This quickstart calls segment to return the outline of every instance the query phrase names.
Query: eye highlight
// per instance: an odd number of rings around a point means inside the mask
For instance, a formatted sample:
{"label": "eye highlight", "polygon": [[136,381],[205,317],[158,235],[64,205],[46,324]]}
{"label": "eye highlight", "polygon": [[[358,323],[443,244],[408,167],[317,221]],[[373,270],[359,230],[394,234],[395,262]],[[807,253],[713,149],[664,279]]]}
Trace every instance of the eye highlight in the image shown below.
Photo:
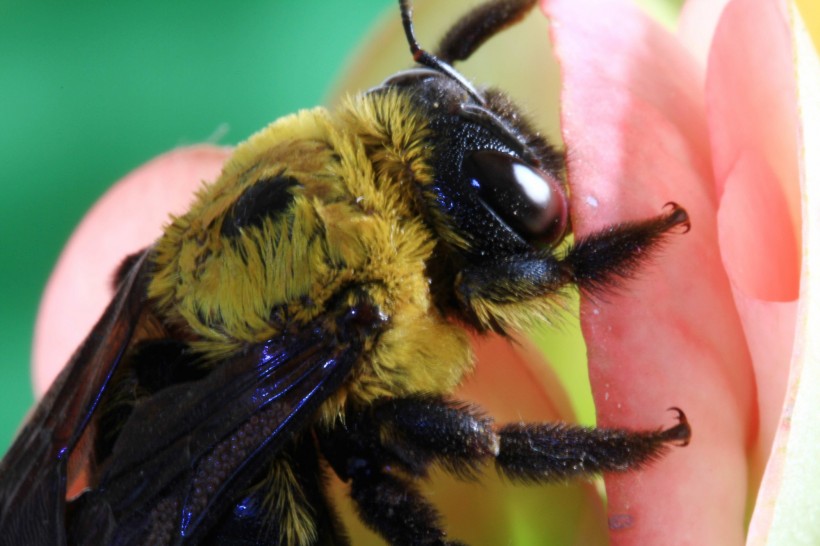
{"label": "eye highlight", "polygon": [[568,222],[568,207],[567,198],[560,181],[556,177],[535,168],[508,154],[491,150],[472,151],[465,157],[464,170],[469,182],[485,205],[522,238],[531,243],[552,245],[560,241],[565,234]]}

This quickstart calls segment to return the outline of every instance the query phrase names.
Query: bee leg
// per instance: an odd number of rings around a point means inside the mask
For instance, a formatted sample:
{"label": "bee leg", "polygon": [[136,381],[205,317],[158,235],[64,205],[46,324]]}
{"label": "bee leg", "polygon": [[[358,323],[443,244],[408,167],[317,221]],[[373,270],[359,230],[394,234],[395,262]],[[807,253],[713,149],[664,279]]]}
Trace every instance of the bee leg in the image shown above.
{"label": "bee leg", "polygon": [[674,228],[682,226],[685,234],[691,227],[689,217],[685,209],[674,203],[667,203],[665,212],[659,216],[638,222],[629,222],[609,227],[580,239],[568,251],[562,262],[572,274],[573,280],[582,290],[593,291],[621,278],[629,278],[637,265],[647,258],[651,251],[663,244],[665,235]]}
{"label": "bee leg", "polygon": [[424,497],[412,483],[413,471],[408,471],[409,477],[398,475],[393,471],[394,463],[400,470],[404,465],[381,446],[377,424],[381,420],[374,416],[373,409],[354,410],[348,408],[343,422],[328,430],[317,429],[316,433],[322,453],[332,468],[342,480],[350,483],[350,495],[356,506],[360,519],[369,527],[392,545],[425,546],[458,546],[457,542],[447,540],[437,511]]}
{"label": "bee leg", "polygon": [[488,39],[508,26],[517,22],[525,16],[536,3],[536,0],[492,0],[474,8],[455,23],[440,42],[436,56],[451,64],[456,61],[465,60]]}
{"label": "bee leg", "polygon": [[438,512],[413,485],[411,481],[377,468],[368,462],[352,476],[350,494],[357,506],[360,517],[365,524],[378,533],[390,544],[396,546],[457,546],[461,543],[446,540]]}
{"label": "bee leg", "polygon": [[497,429],[473,407],[456,402],[433,397],[412,397],[392,400],[377,405],[373,411],[374,427],[382,442],[382,449],[386,450],[409,471],[419,475],[434,461],[457,475],[470,477],[479,471],[483,463],[493,458],[499,472],[511,479],[527,482],[542,483],[595,475],[604,472],[619,472],[640,468],[662,456],[669,444],[687,445],[692,432],[683,412],[676,408],[679,424],[667,429],[635,431],[615,428],[591,428],[561,423],[521,423],[509,424]]}
{"label": "bee leg", "polygon": [[513,480],[532,483],[542,483],[594,475],[606,472],[620,472],[639,469],[660,458],[671,444],[686,446],[691,436],[691,429],[681,409],[671,408],[678,413],[678,425],[666,429],[637,431],[614,428],[591,428],[561,423],[518,423],[505,425],[498,432],[500,448],[495,460],[498,472]]}
{"label": "bee leg", "polygon": [[637,469],[662,456],[669,444],[687,445],[691,430],[682,411],[676,408],[679,424],[667,429],[637,431],[609,428],[590,428],[562,423],[515,423],[498,428],[474,406],[434,396],[413,396],[377,401],[366,410],[347,410],[344,423],[329,430],[317,432],[322,452],[341,479],[351,482],[351,496],[356,503],[362,520],[392,544],[448,544],[436,511],[407,479],[395,473],[398,469],[412,478],[424,477],[433,462],[459,477],[468,479],[476,477],[486,463],[494,461],[499,472],[514,480],[532,483],[554,482],[577,477],[588,477],[604,472],[618,472]]}
{"label": "bee leg", "polygon": [[411,475],[425,477],[431,463],[436,462],[452,473],[464,478],[475,478],[481,470],[481,465],[498,452],[498,437],[493,431],[493,420],[481,414],[478,408],[465,403],[433,396],[415,396],[386,400],[374,404],[371,415],[373,422],[371,430],[378,431],[381,448],[387,450]]}
{"label": "bee leg", "polygon": [[556,258],[549,249],[485,261],[464,268],[456,280],[456,293],[463,306],[482,316],[481,309],[491,309],[495,305],[521,302],[523,297],[535,299],[541,298],[557,293],[568,285],[575,284],[584,291],[592,291],[617,283],[619,279],[628,278],[640,262],[648,258],[653,250],[660,246],[670,231],[679,225],[689,230],[689,219],[686,210],[671,202],[666,212],[650,219],[616,225],[586,236],[570,247],[562,258]]}

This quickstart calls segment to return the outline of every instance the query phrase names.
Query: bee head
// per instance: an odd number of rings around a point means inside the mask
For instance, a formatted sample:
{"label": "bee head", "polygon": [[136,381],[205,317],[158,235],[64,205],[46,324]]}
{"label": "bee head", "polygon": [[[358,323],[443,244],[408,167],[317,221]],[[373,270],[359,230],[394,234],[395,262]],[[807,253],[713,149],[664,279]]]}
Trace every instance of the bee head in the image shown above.
{"label": "bee head", "polygon": [[526,120],[516,105],[498,90],[477,88],[452,67],[452,62],[466,59],[490,36],[523,16],[536,3],[530,0],[512,0],[505,3],[494,2],[487,9],[477,8],[455,24],[443,40],[436,56],[418,46],[414,33],[411,8],[405,0],[400,2],[403,25],[410,49],[417,66],[391,76],[370,93],[398,90],[409,96],[428,123],[434,183],[427,193],[432,205],[449,225],[435,227],[439,233],[453,231],[458,235],[452,241],[464,241],[459,250],[478,256],[500,255],[528,251],[535,247],[553,247],[561,242],[570,228],[566,186],[563,180],[563,156],[546,141]]}

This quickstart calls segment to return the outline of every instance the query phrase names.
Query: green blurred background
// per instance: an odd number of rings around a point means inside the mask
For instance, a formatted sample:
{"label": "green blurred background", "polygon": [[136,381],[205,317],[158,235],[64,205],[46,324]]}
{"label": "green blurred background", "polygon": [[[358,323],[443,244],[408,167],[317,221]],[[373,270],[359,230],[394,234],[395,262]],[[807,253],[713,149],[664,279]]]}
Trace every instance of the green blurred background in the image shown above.
{"label": "green blurred background", "polygon": [[0,453],[5,451],[33,399],[28,367],[33,324],[41,292],[57,256],[76,223],[110,184],[147,160],[174,147],[207,141],[234,145],[282,114],[320,104],[364,34],[384,12],[396,9],[392,0],[325,0],[321,3],[256,0],[241,2],[207,1],[111,3],[4,0],[0,5],[0,223],[0,348],[0,359]]}

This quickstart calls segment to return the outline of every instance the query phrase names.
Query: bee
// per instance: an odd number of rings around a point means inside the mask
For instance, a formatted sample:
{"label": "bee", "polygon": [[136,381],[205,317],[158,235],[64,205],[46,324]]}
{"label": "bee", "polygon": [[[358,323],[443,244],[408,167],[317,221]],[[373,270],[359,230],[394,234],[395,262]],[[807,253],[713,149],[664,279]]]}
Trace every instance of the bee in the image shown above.
{"label": "bee", "polygon": [[[349,544],[325,490],[323,472],[328,468],[346,483],[363,522],[392,545],[458,544],[447,536],[437,512],[416,486],[434,464],[461,477],[473,478],[490,462],[506,478],[535,484],[637,469],[660,457],[670,445],[686,445],[692,432],[681,409],[676,426],[657,430],[587,428],[563,423],[495,423],[475,406],[450,398],[473,364],[468,332],[509,335],[554,313],[554,300],[567,290],[598,291],[628,275],[671,233],[690,224],[685,210],[672,202],[656,217],[615,225],[569,243],[571,220],[561,152],[542,138],[502,91],[475,86],[453,68],[497,32],[518,20],[534,6],[535,0],[491,0],[457,20],[433,54],[417,44],[409,1],[399,0],[400,14],[415,65],[332,110],[313,109],[279,119],[238,147],[217,180],[201,189],[187,214],[173,218],[155,244],[125,259],[116,276],[117,294],[37,408],[0,464],[0,544]],[[88,488],[70,499],[65,486],[83,472]]]}

